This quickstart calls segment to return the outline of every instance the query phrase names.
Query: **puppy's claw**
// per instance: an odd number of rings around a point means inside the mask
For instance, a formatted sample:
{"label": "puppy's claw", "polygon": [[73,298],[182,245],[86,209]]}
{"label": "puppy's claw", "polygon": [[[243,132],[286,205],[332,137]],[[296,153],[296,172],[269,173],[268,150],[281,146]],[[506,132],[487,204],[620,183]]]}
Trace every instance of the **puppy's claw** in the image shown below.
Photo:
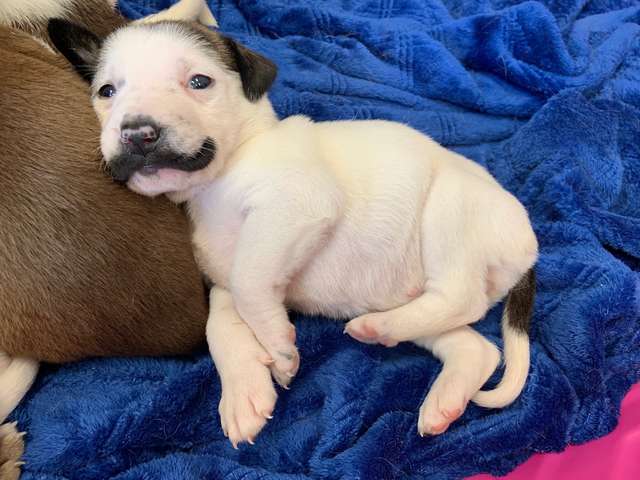
{"label": "puppy's claw", "polygon": [[271,412],[262,410],[264,411],[259,412],[259,414],[263,417],[267,419],[272,419],[273,417],[271,413]]}

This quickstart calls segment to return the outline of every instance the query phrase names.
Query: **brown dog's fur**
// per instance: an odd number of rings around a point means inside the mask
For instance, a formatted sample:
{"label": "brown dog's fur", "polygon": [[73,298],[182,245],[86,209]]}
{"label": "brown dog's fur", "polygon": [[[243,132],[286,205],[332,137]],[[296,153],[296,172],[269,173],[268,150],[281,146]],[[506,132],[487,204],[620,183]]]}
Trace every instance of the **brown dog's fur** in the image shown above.
{"label": "brown dog's fur", "polygon": [[99,151],[99,127],[89,102],[87,87],[71,70],[63,59],[45,50],[29,36],[0,26],[0,206],[0,350],[12,355],[21,355],[52,362],[65,362],[89,356],[174,354],[187,352],[203,341],[207,314],[204,291],[191,251],[187,221],[178,208],[161,199],[146,199],[110,182],[101,169]]}
{"label": "brown dog's fur", "polygon": [[204,340],[207,313],[204,290],[191,251],[187,221],[180,210],[163,199],[146,199],[110,182],[101,169],[99,151],[99,126],[90,105],[87,87],[72,71],[63,58],[47,51],[28,35],[10,28],[0,28],[0,223],[0,351],[52,362],[65,362],[89,356],[120,355],[153,355],[187,353]]}

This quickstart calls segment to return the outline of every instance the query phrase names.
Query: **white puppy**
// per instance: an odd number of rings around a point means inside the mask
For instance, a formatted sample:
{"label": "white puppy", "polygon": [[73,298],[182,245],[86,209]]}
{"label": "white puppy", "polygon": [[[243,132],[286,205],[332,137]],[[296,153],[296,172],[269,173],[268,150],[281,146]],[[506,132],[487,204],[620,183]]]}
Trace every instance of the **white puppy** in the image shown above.
{"label": "white puppy", "polygon": [[[349,319],[345,331],[360,341],[391,346],[408,340],[432,351],[445,365],[420,408],[419,433],[440,434],[463,412],[469,399],[488,407],[502,407],[513,401],[523,388],[529,368],[528,324],[534,295],[533,265],[537,256],[537,242],[524,207],[481,167],[404,125],[383,121],[344,121],[315,123],[301,115],[278,121],[266,94],[277,73],[272,62],[218,34],[191,24],[166,22],[123,28],[103,42],[75,26],[59,24],[52,29],[55,43],[79,69],[93,69],[94,105],[103,127],[101,147],[113,177],[143,195],[167,194],[176,201],[187,201],[194,228],[193,238],[201,268],[214,282],[207,336],[222,383],[221,421],[232,442],[251,441],[270,416],[277,398],[269,373],[285,387],[300,366],[293,327],[285,309]],[[503,319],[506,371],[496,390],[478,392],[500,361],[497,348],[467,325],[482,319],[488,308],[509,294]]]}

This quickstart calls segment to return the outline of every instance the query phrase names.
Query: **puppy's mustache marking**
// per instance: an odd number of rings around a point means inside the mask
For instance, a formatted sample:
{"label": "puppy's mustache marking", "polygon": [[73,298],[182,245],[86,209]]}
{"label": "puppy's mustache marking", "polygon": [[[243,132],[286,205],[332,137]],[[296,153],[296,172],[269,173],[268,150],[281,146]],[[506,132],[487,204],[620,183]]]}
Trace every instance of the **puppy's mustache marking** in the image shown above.
{"label": "puppy's mustache marking", "polygon": [[194,155],[183,155],[175,156],[175,152],[165,152],[159,151],[146,155],[123,153],[117,156],[106,165],[106,169],[115,181],[122,184],[126,184],[134,173],[138,172],[149,174],[155,173],[162,168],[169,168],[189,172],[200,170],[207,167],[214,159],[216,152],[216,146],[215,141],[211,138],[206,138],[199,150]]}

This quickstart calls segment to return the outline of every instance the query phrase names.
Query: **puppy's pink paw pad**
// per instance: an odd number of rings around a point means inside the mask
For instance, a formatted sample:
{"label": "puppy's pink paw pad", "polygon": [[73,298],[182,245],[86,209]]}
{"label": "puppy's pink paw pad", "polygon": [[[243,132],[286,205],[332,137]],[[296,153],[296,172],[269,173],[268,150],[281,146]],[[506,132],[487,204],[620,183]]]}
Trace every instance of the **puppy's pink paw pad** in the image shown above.
{"label": "puppy's pink paw pad", "polygon": [[363,343],[373,344],[377,343],[378,333],[373,329],[367,325],[363,325],[359,327],[348,324],[344,331],[352,337],[357,340]]}
{"label": "puppy's pink paw pad", "polygon": [[461,408],[456,408],[458,409],[446,410],[446,409],[442,411],[442,414],[448,419],[452,421],[456,420],[457,419],[462,415],[463,411]]}
{"label": "puppy's pink paw pad", "polygon": [[388,347],[392,347],[397,345],[398,341],[389,337],[384,333],[386,320],[383,314],[379,313],[362,315],[348,322],[345,328],[345,332],[355,339],[363,343],[372,344],[381,344]]}
{"label": "puppy's pink paw pad", "polygon": [[463,414],[468,402],[468,383],[463,375],[460,375],[454,372],[448,373],[441,373],[432,386],[420,409],[420,413],[418,423],[418,429],[421,435],[427,434],[432,435],[440,434],[447,430],[451,424],[455,421]]}

